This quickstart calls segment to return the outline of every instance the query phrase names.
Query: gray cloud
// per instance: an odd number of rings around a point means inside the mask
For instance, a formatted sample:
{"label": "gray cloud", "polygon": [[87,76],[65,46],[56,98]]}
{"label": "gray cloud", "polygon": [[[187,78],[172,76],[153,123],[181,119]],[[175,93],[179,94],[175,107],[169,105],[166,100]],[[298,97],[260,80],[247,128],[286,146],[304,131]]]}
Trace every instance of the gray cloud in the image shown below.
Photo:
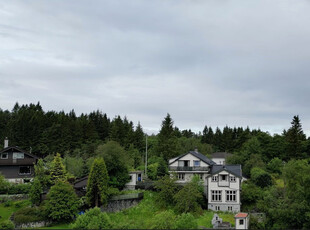
{"label": "gray cloud", "polygon": [[178,127],[201,131],[205,124],[213,126],[248,126],[272,132],[280,132],[285,128],[289,128],[292,115],[299,114],[303,123],[304,130],[310,135],[310,122],[308,101],[310,84],[309,76],[310,70],[310,24],[310,3],[304,0],[296,1],[287,0],[263,1],[185,1],[137,1],[82,1],[78,0],[60,1],[33,1],[0,1],[0,103],[2,109],[11,109],[16,101],[27,103],[40,101],[46,110],[69,110],[73,108],[79,113],[100,109],[112,117],[117,114],[126,116],[137,124],[138,120],[149,132],[157,132],[166,113],[170,113]]}

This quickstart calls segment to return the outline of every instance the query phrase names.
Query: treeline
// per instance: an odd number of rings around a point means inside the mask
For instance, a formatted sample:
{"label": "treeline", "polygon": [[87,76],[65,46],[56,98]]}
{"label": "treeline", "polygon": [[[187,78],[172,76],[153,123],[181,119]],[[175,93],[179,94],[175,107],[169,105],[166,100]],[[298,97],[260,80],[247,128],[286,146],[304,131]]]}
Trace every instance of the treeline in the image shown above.
{"label": "treeline", "polygon": [[[97,110],[88,114],[82,114],[78,117],[72,109],[69,113],[50,111],[45,112],[39,103],[26,105],[19,105],[17,102],[11,111],[0,109],[0,141],[7,137],[10,139],[10,145],[15,145],[32,152],[42,157],[59,152],[61,154],[78,152],[86,157],[90,156],[100,144],[103,144],[110,140],[118,142],[125,150],[137,150],[140,154],[140,158],[143,158],[145,151],[145,136],[142,125],[139,122],[136,126],[125,117],[116,116],[111,119],[104,113]],[[271,135],[258,129],[249,130],[251,128],[236,127],[232,128],[227,126],[222,129],[216,127],[214,131],[211,126],[205,126],[202,132],[195,133],[190,130],[181,130],[174,125],[169,113],[162,122],[162,127],[157,135],[153,135],[148,138],[148,146],[150,157],[161,157],[167,160],[197,147],[200,152],[207,155],[213,152],[222,151],[234,153],[242,151],[244,144],[248,142],[251,138],[256,137],[259,143],[259,148],[262,153],[263,160],[267,161],[277,157],[286,161],[293,158],[301,159],[309,156],[310,150],[310,141],[303,133],[300,120],[298,116],[293,117],[292,126],[288,130],[284,130],[282,134]]]}

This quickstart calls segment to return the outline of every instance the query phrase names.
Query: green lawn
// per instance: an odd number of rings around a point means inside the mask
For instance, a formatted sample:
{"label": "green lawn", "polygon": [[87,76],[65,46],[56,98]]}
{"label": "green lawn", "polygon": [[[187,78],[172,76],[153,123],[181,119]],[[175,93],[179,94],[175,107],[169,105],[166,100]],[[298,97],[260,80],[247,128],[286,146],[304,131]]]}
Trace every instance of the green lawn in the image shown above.
{"label": "green lawn", "polygon": [[70,223],[64,223],[60,224],[56,224],[48,227],[43,227],[39,229],[70,229]]}
{"label": "green lawn", "polygon": [[30,203],[30,201],[26,200],[23,200],[19,201],[13,201],[9,207],[5,207],[5,205],[4,203],[0,204],[0,217],[1,215],[0,222],[1,222],[5,220],[8,220],[11,215],[15,212],[23,207],[28,206]]}

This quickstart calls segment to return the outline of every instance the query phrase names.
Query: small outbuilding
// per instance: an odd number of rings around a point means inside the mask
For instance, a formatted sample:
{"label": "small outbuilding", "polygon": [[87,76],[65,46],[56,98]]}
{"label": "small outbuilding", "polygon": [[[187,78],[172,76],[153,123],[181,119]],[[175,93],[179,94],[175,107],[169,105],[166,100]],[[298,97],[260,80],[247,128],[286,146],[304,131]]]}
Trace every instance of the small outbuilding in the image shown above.
{"label": "small outbuilding", "polygon": [[248,213],[239,213],[235,215],[235,225],[236,229],[249,229],[249,224],[250,220],[249,215]]}

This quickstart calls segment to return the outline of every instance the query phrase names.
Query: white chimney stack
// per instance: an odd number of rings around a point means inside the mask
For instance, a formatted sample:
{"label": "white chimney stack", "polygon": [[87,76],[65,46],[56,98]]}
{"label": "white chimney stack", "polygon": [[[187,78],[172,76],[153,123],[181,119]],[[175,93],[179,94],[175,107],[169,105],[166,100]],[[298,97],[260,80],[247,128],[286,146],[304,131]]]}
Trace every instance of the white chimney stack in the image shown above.
{"label": "white chimney stack", "polygon": [[9,141],[7,137],[6,137],[4,141],[4,148],[7,148],[9,143]]}

